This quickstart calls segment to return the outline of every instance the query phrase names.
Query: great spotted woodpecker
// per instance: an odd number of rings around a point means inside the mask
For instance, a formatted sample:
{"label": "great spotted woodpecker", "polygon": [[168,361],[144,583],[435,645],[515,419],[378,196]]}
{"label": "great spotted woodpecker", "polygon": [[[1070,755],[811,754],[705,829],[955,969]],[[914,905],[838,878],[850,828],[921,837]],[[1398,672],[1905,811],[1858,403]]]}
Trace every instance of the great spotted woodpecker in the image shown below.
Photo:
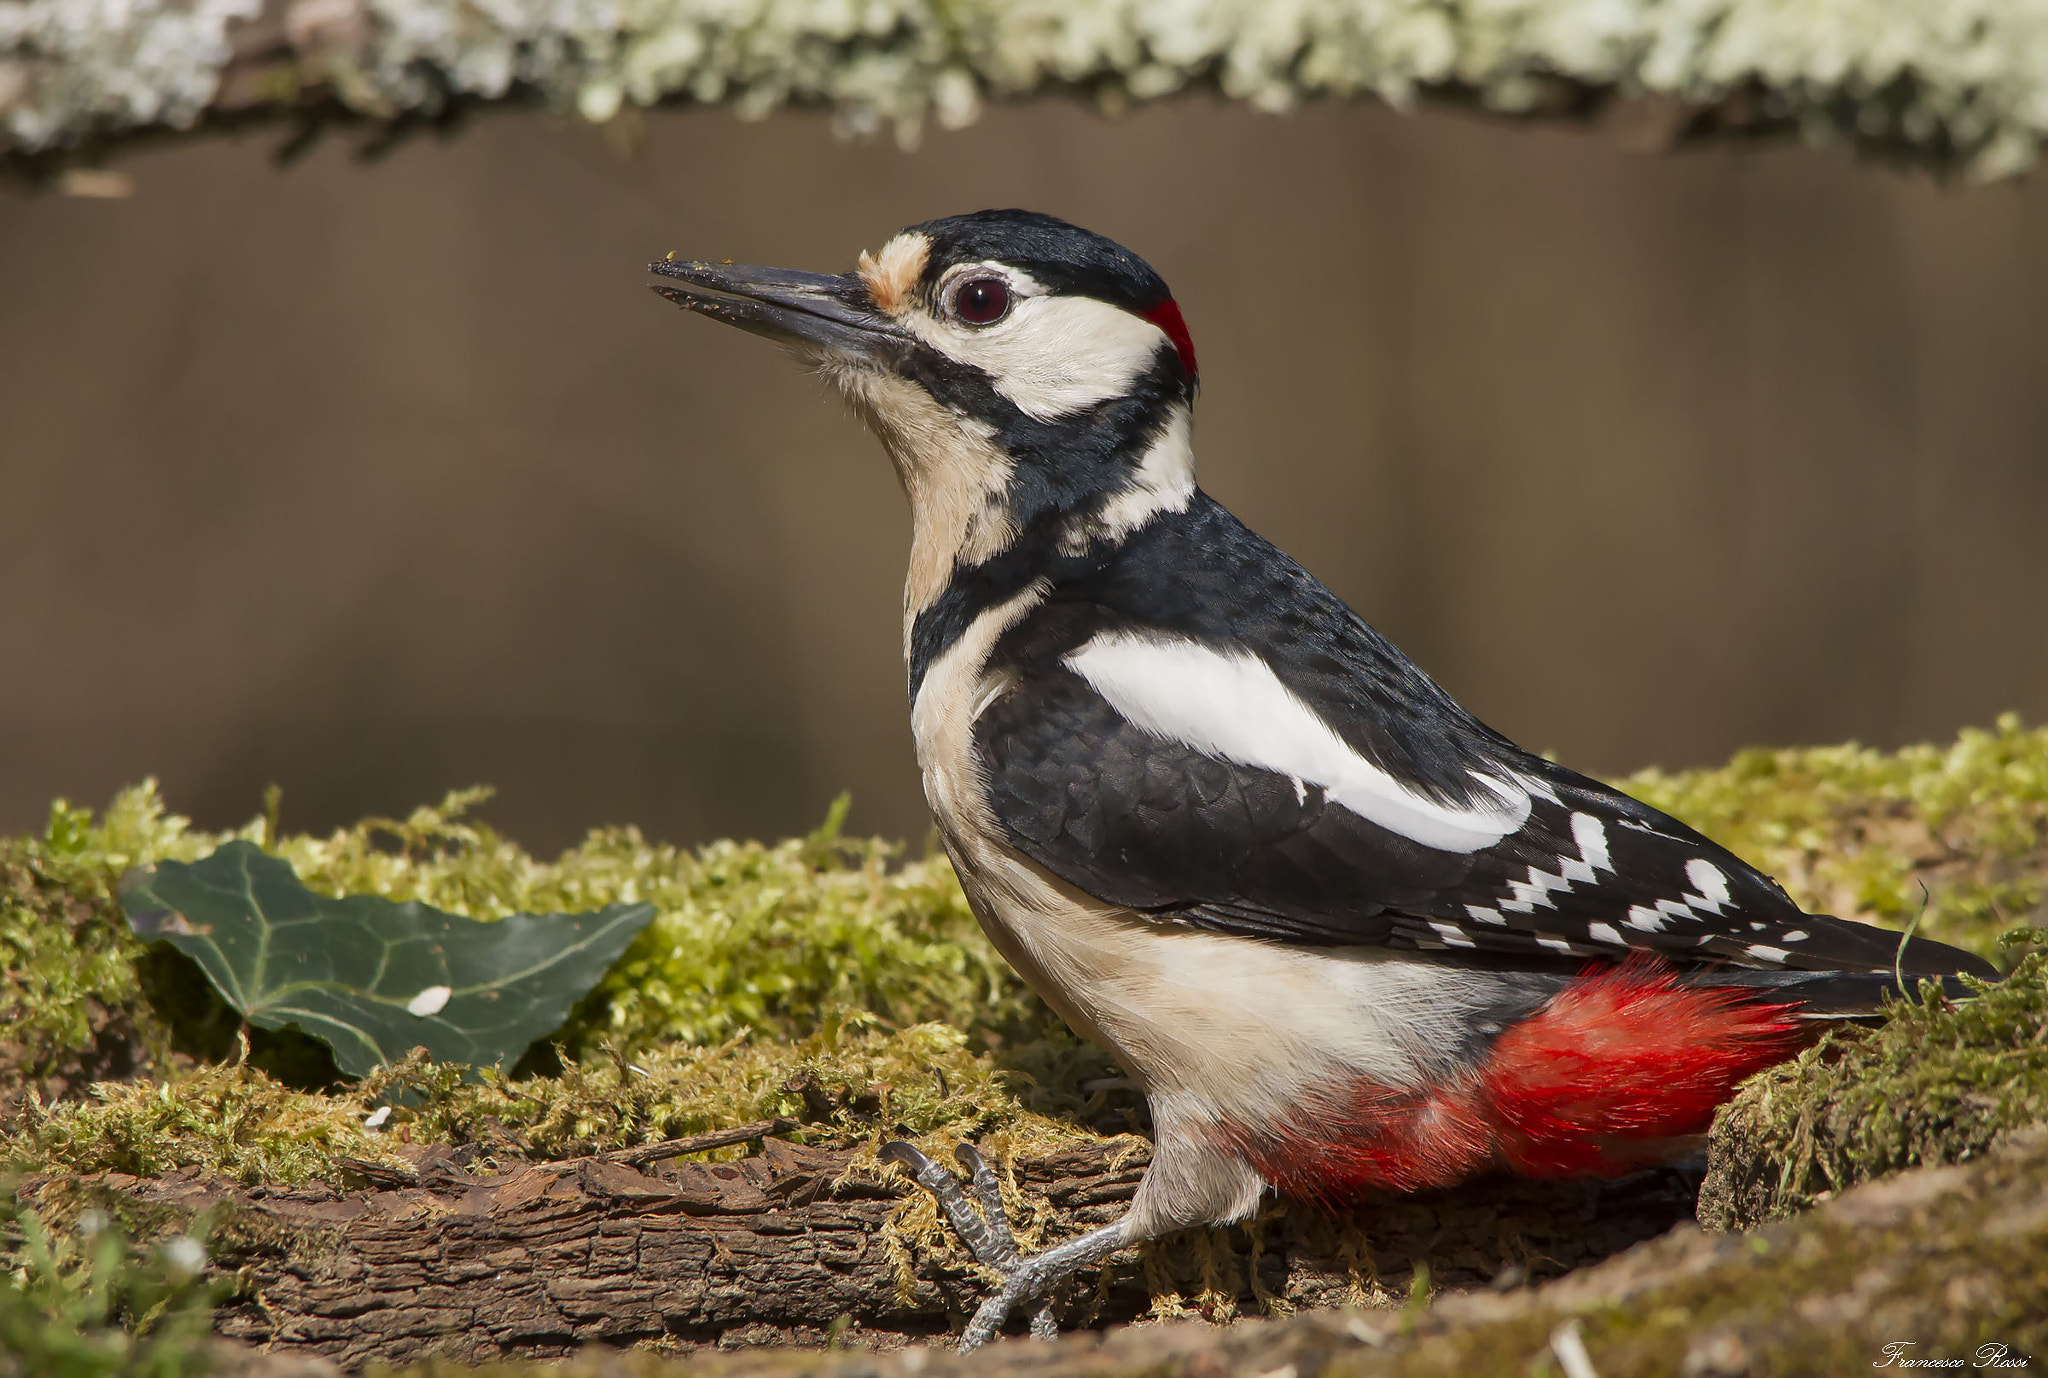
{"label": "great spotted woodpecker", "polygon": [[1491,1167],[1540,1176],[1611,1174],[1666,1158],[1700,1133],[1739,1081],[1799,1048],[1806,1019],[1873,1011],[1895,976],[1996,976],[1987,962],[1943,945],[1801,911],[1776,883],[1689,827],[1615,790],[1521,749],[1474,718],[1338,598],[1196,487],[1190,440],[1198,364],[1189,331],[1163,280],[1132,252],[1040,213],[989,210],[907,228],[844,276],[674,260],[652,264],[669,301],[791,346],[854,404],[892,458],[914,513],[904,630],[914,734],[926,795],[973,909],[995,945],[1068,1024],[1113,1052],[1149,1100],[1156,1152],[1125,1217],[1028,1259],[1017,1256],[988,1167],[966,1150],[976,1208],[950,1174],[904,1144],[886,1150],[936,1195],[965,1243],[1005,1281],[969,1322],[962,1347],[982,1344],[1021,1306],[1038,1334],[1051,1333],[1050,1292],[1074,1271],[1167,1230],[1243,1219],[1269,1188],[1312,1200],[1451,1184]]}

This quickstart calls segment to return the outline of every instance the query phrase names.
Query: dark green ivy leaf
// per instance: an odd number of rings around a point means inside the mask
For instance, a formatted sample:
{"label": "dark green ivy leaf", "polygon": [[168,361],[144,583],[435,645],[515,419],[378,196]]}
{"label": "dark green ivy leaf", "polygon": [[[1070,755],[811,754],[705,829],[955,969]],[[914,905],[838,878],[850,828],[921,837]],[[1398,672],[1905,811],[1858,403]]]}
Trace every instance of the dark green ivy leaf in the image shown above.
{"label": "dark green ivy leaf", "polygon": [[122,901],[136,934],[168,942],[198,962],[221,993],[250,1023],[271,1030],[293,1025],[329,1044],[342,1071],[357,1077],[423,1046],[434,1059],[508,1068],[537,1040],[553,1033],[654,915],[652,904],[616,904],[581,914],[519,914],[491,923],[448,914],[415,901],[400,903],[367,894],[327,899],[304,888],[289,864],[244,841],[233,841],[196,863],[162,862],[124,882]]}

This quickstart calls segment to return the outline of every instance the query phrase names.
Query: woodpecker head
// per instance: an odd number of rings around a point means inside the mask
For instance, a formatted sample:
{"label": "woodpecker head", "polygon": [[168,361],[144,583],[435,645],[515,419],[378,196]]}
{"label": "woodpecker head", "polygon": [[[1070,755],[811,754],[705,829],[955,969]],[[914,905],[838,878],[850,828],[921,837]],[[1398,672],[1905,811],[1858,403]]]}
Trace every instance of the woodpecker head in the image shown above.
{"label": "woodpecker head", "polygon": [[908,611],[913,617],[951,579],[1026,540],[1074,557],[1187,503],[1194,490],[1188,414],[1198,382],[1193,344],[1165,282],[1136,255],[1107,239],[1043,214],[999,209],[936,220],[903,230],[849,273],[837,275],[669,259],[650,271],[688,285],[653,289],[678,305],[790,345],[850,400],[886,445],[911,500],[915,528]]}

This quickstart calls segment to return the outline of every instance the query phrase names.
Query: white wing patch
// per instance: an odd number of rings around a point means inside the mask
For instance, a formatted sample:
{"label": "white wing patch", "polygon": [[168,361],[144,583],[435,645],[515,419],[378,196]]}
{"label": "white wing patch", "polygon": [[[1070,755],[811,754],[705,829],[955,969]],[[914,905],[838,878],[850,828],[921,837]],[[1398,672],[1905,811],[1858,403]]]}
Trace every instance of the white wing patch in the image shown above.
{"label": "white wing patch", "polygon": [[1490,796],[1473,805],[1447,805],[1412,789],[1353,750],[1308,704],[1283,684],[1265,662],[1245,651],[1225,652],[1185,639],[1103,632],[1066,657],[1066,663],[1137,727],[1216,757],[1319,785],[1330,800],[1374,823],[1436,850],[1468,854],[1496,843],[1525,823],[1531,809],[1530,795],[1513,780],[1469,772]]}

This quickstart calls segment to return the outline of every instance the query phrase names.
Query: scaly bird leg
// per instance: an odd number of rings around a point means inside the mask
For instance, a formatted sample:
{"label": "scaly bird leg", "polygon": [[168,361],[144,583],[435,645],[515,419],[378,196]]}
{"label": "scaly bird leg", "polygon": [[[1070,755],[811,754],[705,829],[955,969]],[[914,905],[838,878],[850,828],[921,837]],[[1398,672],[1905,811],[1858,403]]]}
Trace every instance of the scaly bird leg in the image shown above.
{"label": "scaly bird leg", "polygon": [[882,1147],[880,1158],[905,1166],[922,1187],[926,1189],[971,1254],[1003,1280],[998,1291],[979,1306],[960,1339],[960,1352],[972,1351],[994,1338],[1011,1312],[1022,1303],[1033,1302],[1029,1331],[1036,1339],[1055,1339],[1059,1329],[1052,1313],[1051,1294],[1072,1274],[1115,1253],[1126,1242],[1122,1222],[1109,1225],[1025,1259],[1019,1256],[1002,1201],[1000,1186],[992,1169],[971,1145],[961,1144],[955,1156],[971,1175],[971,1188],[980,1206],[970,1202],[957,1178],[909,1144],[897,1140]]}

